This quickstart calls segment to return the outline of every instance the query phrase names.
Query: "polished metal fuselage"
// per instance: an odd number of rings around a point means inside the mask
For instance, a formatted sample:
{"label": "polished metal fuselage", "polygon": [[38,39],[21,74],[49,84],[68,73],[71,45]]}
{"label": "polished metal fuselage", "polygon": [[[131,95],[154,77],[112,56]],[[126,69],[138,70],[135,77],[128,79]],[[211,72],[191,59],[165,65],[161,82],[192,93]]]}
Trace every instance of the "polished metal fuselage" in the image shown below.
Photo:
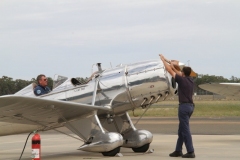
{"label": "polished metal fuselage", "polygon": [[[72,101],[78,103],[92,104],[104,107],[108,107],[112,108],[113,114],[117,114],[132,110],[136,108],[141,106],[148,105],[149,101],[153,96],[154,100],[150,102],[155,104],[156,100],[159,101],[164,98],[170,97],[176,92],[177,88],[173,88],[172,81],[170,74],[166,71],[163,64],[161,60],[152,60],[126,65],[122,65],[113,69],[107,69],[102,71],[95,74],[95,76],[89,83],[81,85],[74,85],[71,81],[71,77],[48,94],[40,96],[42,98],[53,99],[67,101]],[[18,95],[35,96],[31,88],[27,91],[21,91],[16,94]],[[94,97],[94,92],[97,88],[96,95]],[[157,99],[158,96],[161,95],[161,97]],[[141,103],[145,100],[144,104]]]}
{"label": "polished metal fuselage", "polygon": [[[152,60],[126,65],[122,65],[113,69],[106,69],[100,72],[96,73],[93,79],[86,84],[78,85],[72,83],[72,78],[67,79],[66,81],[59,85],[55,88],[48,94],[43,95],[38,98],[42,98],[76,102],[77,103],[92,104],[104,107],[107,107],[111,109],[111,112],[109,113],[98,111],[97,114],[102,117],[106,116],[107,114],[114,115],[119,115],[129,110],[133,110],[139,107],[144,107],[148,105],[172,96],[177,91],[177,87],[173,85],[172,78],[169,74],[165,69],[163,64],[161,60]],[[21,133],[25,131],[32,130],[33,126],[29,126],[23,127],[24,124],[15,124],[0,122],[0,127],[3,128],[5,127],[4,131],[7,131],[5,134],[9,133],[13,134],[15,133],[19,133],[19,129],[25,129]],[[15,94],[16,95],[36,97],[33,92],[33,88],[31,84],[25,88]],[[11,127],[11,131],[7,130]]]}
{"label": "polished metal fuselage", "polygon": [[[135,109],[139,107],[146,107],[152,104],[170,97],[176,93],[177,86],[173,79],[165,69],[161,60],[152,60],[126,65],[121,65],[113,69],[100,70],[96,72],[91,80],[86,84],[75,83],[77,79],[70,78],[60,84],[49,93],[38,97],[38,98],[59,100],[85,104],[89,104],[103,107],[107,107],[110,111],[99,110],[84,116],[76,118],[75,121],[71,120],[61,123],[83,139],[85,143],[79,149],[87,151],[102,152],[106,152],[120,146],[135,148],[152,142],[152,135],[149,131],[143,130],[137,130],[132,123],[127,111]],[[11,131],[2,134],[12,133],[10,134],[26,132],[33,130],[34,126],[19,124],[19,127],[26,129],[20,132],[19,131],[18,124],[11,124],[5,125],[0,123],[0,128],[9,128],[10,125],[14,125]],[[16,95],[35,97],[32,86],[30,85],[15,94]]]}

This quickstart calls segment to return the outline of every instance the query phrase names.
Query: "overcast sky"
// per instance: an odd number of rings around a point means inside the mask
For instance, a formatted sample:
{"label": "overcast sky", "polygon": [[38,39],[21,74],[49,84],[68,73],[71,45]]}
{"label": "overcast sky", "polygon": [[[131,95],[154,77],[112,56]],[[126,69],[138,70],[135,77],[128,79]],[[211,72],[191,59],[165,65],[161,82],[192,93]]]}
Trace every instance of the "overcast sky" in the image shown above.
{"label": "overcast sky", "polygon": [[42,73],[49,77],[53,77],[55,73],[69,77],[90,77],[92,70],[92,65],[98,62],[102,63],[103,68],[110,68],[112,63],[113,67],[121,63],[125,64],[154,59],[159,59],[158,53],[162,53],[166,58],[179,60],[191,66],[197,73],[221,76],[229,79],[231,76],[240,77],[240,53],[240,0],[234,0],[165,0],[60,0],[0,0],[0,76],[7,76],[16,79],[21,79],[30,80],[38,75]]}

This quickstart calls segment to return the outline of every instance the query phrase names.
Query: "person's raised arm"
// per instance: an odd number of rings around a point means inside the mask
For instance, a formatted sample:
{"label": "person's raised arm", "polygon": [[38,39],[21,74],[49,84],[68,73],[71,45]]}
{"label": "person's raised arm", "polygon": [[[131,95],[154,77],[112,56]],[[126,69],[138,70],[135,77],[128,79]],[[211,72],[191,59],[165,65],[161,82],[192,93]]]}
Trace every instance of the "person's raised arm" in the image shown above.
{"label": "person's raised arm", "polygon": [[[171,64],[171,61],[165,58],[162,54],[159,54],[160,58],[162,59],[162,61],[166,61],[167,63]],[[161,55],[162,55],[162,58],[161,58]],[[163,58],[163,59],[162,58]]]}
{"label": "person's raised arm", "polygon": [[[167,62],[165,58],[161,53],[160,55],[159,55],[166,69],[172,76],[173,78],[174,76],[174,79],[176,74],[172,68]],[[169,62],[170,62],[170,61],[169,60]]]}
{"label": "person's raised arm", "polygon": [[[182,72],[181,71],[177,64],[173,63],[169,64],[171,65],[171,67],[175,73],[179,75],[180,76],[182,76]],[[179,68],[179,69],[176,69],[176,67]]]}

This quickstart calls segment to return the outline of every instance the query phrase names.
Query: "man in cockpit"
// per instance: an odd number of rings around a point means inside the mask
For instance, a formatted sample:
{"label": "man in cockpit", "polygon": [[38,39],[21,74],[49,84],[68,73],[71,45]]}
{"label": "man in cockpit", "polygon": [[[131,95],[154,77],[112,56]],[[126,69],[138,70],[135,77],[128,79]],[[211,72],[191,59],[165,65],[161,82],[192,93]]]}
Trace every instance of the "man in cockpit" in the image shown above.
{"label": "man in cockpit", "polygon": [[34,88],[34,93],[37,97],[38,96],[49,93],[51,90],[47,85],[48,85],[48,81],[45,75],[41,74],[37,76],[37,81],[38,85]]}

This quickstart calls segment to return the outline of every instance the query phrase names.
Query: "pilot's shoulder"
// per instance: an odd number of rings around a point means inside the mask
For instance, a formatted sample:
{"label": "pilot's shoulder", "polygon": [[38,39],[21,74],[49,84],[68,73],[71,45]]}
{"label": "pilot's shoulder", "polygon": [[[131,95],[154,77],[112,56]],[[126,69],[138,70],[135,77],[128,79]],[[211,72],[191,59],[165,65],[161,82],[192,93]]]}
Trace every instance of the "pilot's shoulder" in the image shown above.
{"label": "pilot's shoulder", "polygon": [[34,89],[35,90],[42,89],[38,84]]}
{"label": "pilot's shoulder", "polygon": [[40,87],[39,85],[35,87],[34,91],[35,95],[41,95],[43,91],[42,87]]}

